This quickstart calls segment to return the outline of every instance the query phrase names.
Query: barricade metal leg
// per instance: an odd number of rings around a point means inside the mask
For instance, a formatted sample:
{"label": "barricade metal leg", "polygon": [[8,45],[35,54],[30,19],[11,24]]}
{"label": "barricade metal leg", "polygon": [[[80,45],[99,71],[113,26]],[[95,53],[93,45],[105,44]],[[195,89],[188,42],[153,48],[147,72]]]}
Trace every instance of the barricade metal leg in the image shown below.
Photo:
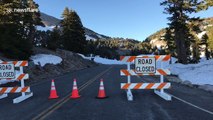
{"label": "barricade metal leg", "polygon": [[[13,100],[14,105],[15,103],[19,103],[27,99],[28,99],[28,98],[33,96],[33,93],[32,92],[28,93],[24,93],[23,91],[21,96],[14,99]],[[24,80],[21,80],[21,87],[24,88],[25,87]],[[20,72],[23,73],[23,67],[20,67]]]}
{"label": "barricade metal leg", "polygon": [[133,97],[132,93],[130,89],[128,89],[127,92],[127,97],[128,101],[133,101]]}
{"label": "barricade metal leg", "polygon": [[154,93],[161,97],[162,98],[168,101],[169,101],[173,100],[171,99],[171,95],[170,95],[166,93],[162,90],[158,91],[160,90],[154,90]]}
{"label": "barricade metal leg", "polygon": [[28,99],[28,98],[33,96],[33,93],[31,92],[29,93],[22,93],[22,95],[21,96],[14,99],[13,100],[14,105],[15,103],[19,103],[27,99]]}
{"label": "barricade metal leg", "polygon": [[[128,88],[127,93],[127,97],[128,101],[133,101],[133,96],[130,88],[129,90]],[[128,79],[127,83],[131,83],[131,79],[130,76],[127,76],[127,81]],[[130,70],[130,62],[128,62],[127,65],[127,70]]]}
{"label": "barricade metal leg", "polygon": [[8,95],[9,94],[0,94],[0,99],[6,98]]}
{"label": "barricade metal leg", "polygon": [[[162,90],[154,90],[154,93],[161,97],[162,98],[168,101],[171,101],[171,95],[168,94],[164,92],[164,89],[160,89]],[[160,83],[163,83],[164,81],[164,76],[162,75],[160,75]],[[161,62],[161,68],[163,68],[163,62]]]}

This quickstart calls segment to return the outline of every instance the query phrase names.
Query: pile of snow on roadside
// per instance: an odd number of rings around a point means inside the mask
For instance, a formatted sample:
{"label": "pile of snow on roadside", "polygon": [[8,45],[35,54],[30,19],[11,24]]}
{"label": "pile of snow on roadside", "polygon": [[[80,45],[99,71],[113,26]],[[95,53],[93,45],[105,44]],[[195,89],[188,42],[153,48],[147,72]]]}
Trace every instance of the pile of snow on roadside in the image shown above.
{"label": "pile of snow on roadside", "polygon": [[184,81],[188,80],[189,81],[193,84],[202,85],[213,85],[213,77],[212,72],[213,74],[213,60],[207,60],[202,62],[201,62],[197,64],[192,64],[184,65],[179,63],[175,64],[171,64],[170,66],[172,74],[177,75],[178,75],[178,77]]}
{"label": "pile of snow on roadside", "polygon": [[46,65],[47,64],[55,64],[53,65],[60,64],[62,62],[62,58],[59,57],[54,55],[48,54],[37,54],[35,55],[30,57],[31,60],[33,60],[34,64],[39,65],[39,62],[42,67]]}
{"label": "pile of snow on roadside", "polygon": [[126,64],[126,62],[122,62],[117,60],[108,59],[97,56],[96,56],[94,60],[96,63],[107,64],[111,65],[110,64],[112,65],[113,64]]}
{"label": "pile of snow on roadside", "polygon": [[[109,59],[100,57],[101,56],[95,56],[94,58],[94,62],[104,64],[110,65],[117,64],[121,65],[122,64],[126,64],[126,62],[123,62],[116,60]],[[91,57],[85,57],[84,55],[80,54],[79,54],[82,58],[86,59],[91,60]]]}

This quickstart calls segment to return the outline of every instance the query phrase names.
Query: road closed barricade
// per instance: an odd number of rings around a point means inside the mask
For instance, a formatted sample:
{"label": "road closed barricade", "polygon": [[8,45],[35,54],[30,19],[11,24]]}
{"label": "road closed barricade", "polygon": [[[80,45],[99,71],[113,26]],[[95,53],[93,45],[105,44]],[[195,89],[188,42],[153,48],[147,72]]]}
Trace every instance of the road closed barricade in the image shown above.
{"label": "road closed barricade", "polygon": [[24,80],[25,80],[29,79],[29,75],[23,72],[23,67],[28,66],[28,61],[13,61],[9,62],[0,62],[0,81],[19,81],[21,82],[21,86],[19,87],[0,87],[0,99],[2,99],[8,96],[9,93],[21,93],[21,96],[17,97],[18,98],[13,99],[13,103],[17,103],[21,102],[30,97],[34,95],[33,94],[31,91],[29,86],[25,86]]}
{"label": "road closed barricade", "polygon": [[[120,75],[123,76],[127,76],[127,83],[121,83],[121,89],[123,89],[127,90],[127,98],[130,102],[131,101],[133,100],[133,96],[131,90],[134,89],[134,90],[139,89],[154,89],[154,92],[161,97],[166,100],[169,101],[171,100],[171,96],[163,91],[165,90],[163,89],[168,89],[171,87],[171,83],[168,83],[164,82],[164,76],[166,75],[170,75],[171,73],[169,69],[167,69],[163,68],[163,62],[169,62],[171,57],[170,55],[144,55],[142,56],[122,56],[120,57],[120,61],[127,62],[127,69],[121,69],[120,71]],[[131,76],[143,76],[146,75],[151,76],[160,75],[160,82],[158,83],[131,83]],[[135,69],[130,69],[130,66],[133,61],[135,65]],[[156,63],[157,61],[160,62],[160,68],[156,68]]]}

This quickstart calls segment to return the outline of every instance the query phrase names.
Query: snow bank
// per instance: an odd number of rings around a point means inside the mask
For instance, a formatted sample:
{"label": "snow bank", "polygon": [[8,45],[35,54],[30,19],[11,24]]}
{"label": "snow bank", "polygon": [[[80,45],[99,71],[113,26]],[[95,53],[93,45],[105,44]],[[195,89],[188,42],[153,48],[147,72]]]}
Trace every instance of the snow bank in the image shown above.
{"label": "snow bank", "polygon": [[48,30],[52,31],[55,27],[56,26],[48,26],[44,27],[40,26],[37,26],[36,29],[42,31],[48,31]]}
{"label": "snow bank", "polygon": [[[115,60],[104,58],[97,56],[95,56],[94,59],[95,62],[98,63],[110,65],[111,65],[115,64],[113,65],[118,64],[116,65],[126,64],[126,62],[122,62],[117,60]],[[85,59],[91,60],[91,57],[85,57],[84,55],[80,54],[79,55]]]}
{"label": "snow bank", "polygon": [[95,38],[88,36],[90,35],[85,35],[87,41],[88,40],[97,40]]}
{"label": "snow bank", "polygon": [[188,80],[189,81],[193,84],[202,85],[213,85],[213,74],[212,76],[213,70],[213,60],[207,60],[202,62],[201,62],[198,64],[192,64],[184,65],[179,63],[175,64],[171,64],[170,66],[172,74],[177,75],[178,75],[178,77],[184,81]]}
{"label": "snow bank", "polygon": [[108,64],[108,65],[112,64],[110,65],[115,64],[126,64],[126,62],[120,62],[122,61],[108,59],[99,57],[98,55],[97,57],[95,57],[94,61],[98,63],[104,64]]}
{"label": "snow bank", "polygon": [[201,33],[197,34],[197,36],[200,40],[202,38],[205,33],[206,35],[206,31],[202,31]]}
{"label": "snow bank", "polygon": [[46,65],[44,64],[54,64],[54,65],[58,64],[62,62],[62,58],[59,57],[54,55],[44,54],[36,54],[38,55],[31,56],[30,59],[33,60],[34,64],[39,65],[39,62],[42,67]]}

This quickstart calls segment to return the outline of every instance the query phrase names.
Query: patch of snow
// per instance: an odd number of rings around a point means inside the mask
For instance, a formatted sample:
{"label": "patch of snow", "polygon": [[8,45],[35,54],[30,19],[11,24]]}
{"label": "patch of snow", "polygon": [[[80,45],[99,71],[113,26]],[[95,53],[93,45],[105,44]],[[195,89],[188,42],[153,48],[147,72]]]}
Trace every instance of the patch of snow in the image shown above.
{"label": "patch of snow", "polygon": [[204,57],[201,57],[200,62],[205,62],[206,60],[206,56],[202,56]]}
{"label": "patch of snow", "polygon": [[53,65],[60,64],[62,62],[62,58],[59,57],[54,55],[46,54],[36,54],[38,55],[31,56],[30,59],[33,60],[34,64],[39,65],[39,63],[42,67],[46,65],[47,64],[55,64]]}
{"label": "patch of snow", "polygon": [[100,57],[101,56],[89,57],[85,57],[84,55],[80,54],[79,54],[82,58],[86,59],[91,60],[91,58],[94,58],[94,62],[108,65],[117,65],[115,64],[119,65],[126,64],[126,62],[124,62],[116,60],[109,59]]}
{"label": "patch of snow", "polygon": [[206,35],[206,31],[204,31],[202,32],[197,34],[197,36],[200,40],[205,33]]}
{"label": "patch of snow", "polygon": [[88,40],[98,40],[88,35],[85,35],[87,41]]}
{"label": "patch of snow", "polygon": [[126,62],[122,62],[117,60],[108,59],[97,56],[94,58],[94,60],[96,63],[107,64],[109,65],[112,64],[110,65],[115,64],[126,64]]}
{"label": "patch of snow", "polygon": [[198,88],[203,89],[207,91],[212,91],[213,93],[213,86],[211,85],[201,85],[203,86],[199,86]]}
{"label": "patch of snow", "polygon": [[97,35],[101,40],[103,37],[101,35],[97,34]]}
{"label": "patch of snow", "polygon": [[152,39],[151,41],[150,39],[150,44],[152,44],[158,40],[156,39]]}
{"label": "patch of snow", "polygon": [[42,31],[48,31],[48,30],[52,31],[55,27],[56,26],[47,26],[43,27],[41,26],[37,26],[36,29]]}
{"label": "patch of snow", "polygon": [[190,64],[186,65],[178,63],[176,64],[171,64],[170,66],[172,74],[177,75],[178,75],[178,77],[184,81],[189,81],[193,84],[202,85],[213,85],[213,74],[212,76],[213,70],[213,60],[203,60],[203,61],[197,64]]}
{"label": "patch of snow", "polygon": [[212,27],[213,25],[211,24],[207,25],[208,27]]}
{"label": "patch of snow", "polygon": [[156,46],[158,50],[161,50],[161,45],[157,44]]}

